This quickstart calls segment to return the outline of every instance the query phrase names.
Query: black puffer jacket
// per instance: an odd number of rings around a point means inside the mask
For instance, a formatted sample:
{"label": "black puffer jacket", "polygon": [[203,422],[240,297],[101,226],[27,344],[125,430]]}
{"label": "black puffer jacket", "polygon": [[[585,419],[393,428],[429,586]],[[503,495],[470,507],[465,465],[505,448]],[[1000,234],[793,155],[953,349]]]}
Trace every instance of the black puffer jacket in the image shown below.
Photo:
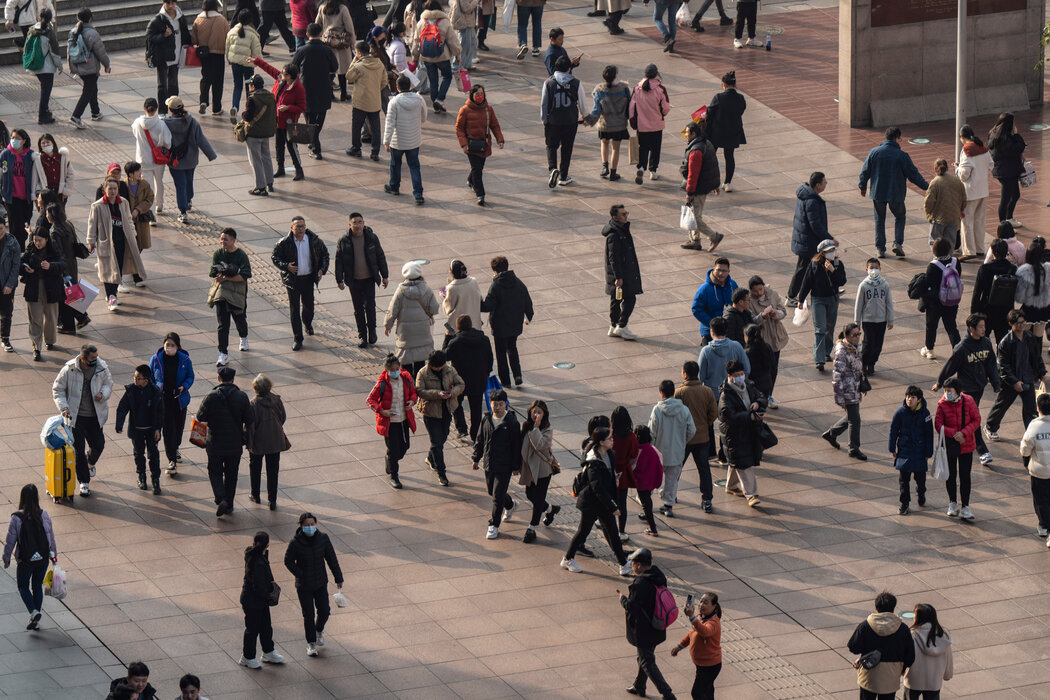
{"label": "black puffer jacket", "polygon": [[750,403],[757,403],[761,412],[766,410],[767,400],[749,378],[745,384],[749,400],[745,406],[738,393],[730,385],[731,380],[727,377],[721,388],[718,407],[719,431],[722,436],[727,460],[732,467],[742,469],[759,465],[762,455],[762,447],[757,438],[758,421],[753,419],[750,407]]}
{"label": "black puffer jacket", "polygon": [[656,586],[667,586],[667,578],[658,567],[652,566],[637,577],[629,586],[627,598],[621,598],[621,604],[625,609],[627,641],[634,647],[653,648],[666,641],[666,631],[653,628],[652,617],[656,601]]}
{"label": "black puffer jacket", "polygon": [[[273,250],[271,258],[272,262],[281,272],[282,281],[286,287],[293,287],[298,275],[289,270],[289,264],[298,264],[298,255],[293,234],[289,233],[277,243]],[[329,251],[323,241],[311,230],[307,229],[305,234],[309,247],[311,262],[311,274],[315,285],[319,285],[318,272],[327,273],[330,260]]]}
{"label": "black puffer jacket", "polygon": [[498,274],[494,280],[481,304],[481,311],[490,313],[489,322],[493,338],[516,337],[522,333],[525,319],[532,320],[534,314],[532,301],[527,288],[515,275],[513,271],[508,270]]}
{"label": "black puffer jacket", "polygon": [[991,156],[993,161],[992,176],[996,178],[1005,180],[1018,178],[1024,173],[1023,154],[1026,148],[1026,144],[1023,138],[1018,134],[1009,134],[999,139],[994,145],[989,144]]}
{"label": "black puffer jacket", "polygon": [[[174,32],[169,36],[165,36],[166,29],[171,28],[171,23],[166,14],[162,11],[154,16],[147,25],[146,34],[146,52],[156,68],[166,65],[168,61],[174,61],[179,58],[176,54],[176,38]],[[191,45],[191,37],[188,24],[184,14],[178,9],[176,22],[183,47]]]}
{"label": "black puffer jacket", "polygon": [[600,232],[605,239],[605,294],[610,295],[616,294],[615,280],[621,279],[624,292],[637,295],[642,293],[642,284],[639,264],[629,222],[621,224],[611,219]]}
{"label": "black puffer jacket", "polygon": [[264,608],[269,606],[269,596],[273,588],[274,579],[267,555],[258,555],[252,556],[246,553],[246,561],[240,600],[241,608],[252,609]]}
{"label": "black puffer jacket", "polygon": [[[136,698],[136,700],[156,700],[157,694],[155,690],[148,682],[145,690],[141,693],[140,698]],[[107,698],[107,700],[116,696],[114,694],[119,685],[127,679],[123,678],[118,678],[111,681],[110,694]]]}
{"label": "black puffer jacket", "polygon": [[491,413],[486,413],[483,417],[473,452],[473,462],[481,464],[484,470],[502,473],[508,473],[520,469],[522,440],[518,421],[514,413],[508,412],[497,426]]}
{"label": "black puffer jacket", "polygon": [[457,332],[452,338],[446,348],[446,356],[465,383],[464,396],[483,394],[486,390],[488,377],[493,368],[493,352],[491,342],[484,332],[475,328]]}
{"label": "black puffer jacket", "polygon": [[[365,226],[362,234],[364,238],[364,248],[367,267],[376,285],[380,285],[383,279],[389,279],[389,273],[385,253],[378,238],[370,227]],[[335,262],[335,280],[337,284],[343,283],[349,284],[353,281],[355,258],[355,253],[352,236],[352,232],[348,230],[338,241]]]}
{"label": "black puffer jacket", "polygon": [[197,419],[208,424],[208,439],[207,452],[216,455],[232,455],[241,453],[244,443],[251,410],[248,396],[233,384],[219,384],[202,401],[197,413]]}
{"label": "black puffer jacket", "polygon": [[592,452],[588,453],[587,458],[582,465],[586,485],[577,495],[576,506],[580,511],[587,512],[611,513],[618,508],[616,500],[616,476],[610,464],[615,464],[615,453],[611,450],[607,453],[608,463],[604,462]]}
{"label": "black puffer jacket", "polygon": [[340,586],[344,580],[334,548],[328,535],[319,531],[312,536],[306,536],[299,527],[287,548],[284,560],[285,565],[295,577],[296,587],[314,590],[326,586],[328,579],[325,563],[331,569],[336,583]]}

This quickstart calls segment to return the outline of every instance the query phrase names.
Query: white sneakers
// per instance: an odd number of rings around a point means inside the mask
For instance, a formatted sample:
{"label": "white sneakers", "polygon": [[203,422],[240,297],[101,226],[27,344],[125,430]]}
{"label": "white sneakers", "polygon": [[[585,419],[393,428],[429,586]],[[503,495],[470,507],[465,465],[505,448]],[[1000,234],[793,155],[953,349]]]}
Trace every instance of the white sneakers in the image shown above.
{"label": "white sneakers", "polygon": [[1036,535],[1041,538],[1045,538],[1050,537],[1050,531],[1043,527],[1039,526],[1037,529]]}
{"label": "white sneakers", "polygon": [[114,312],[118,309],[119,303],[116,296],[109,296],[107,302],[107,307],[109,311]]}
{"label": "white sneakers", "polygon": [[617,337],[618,335],[617,330],[617,326],[611,325],[610,326],[607,335],[610,337]]}
{"label": "white sneakers", "polygon": [[979,460],[982,465],[987,465],[992,463],[993,459],[992,455],[988,452],[984,452],[986,453],[981,454]]}
{"label": "white sneakers", "polygon": [[960,519],[971,521],[975,519],[975,517],[972,512],[969,506],[963,506],[959,514]]}
{"label": "white sneakers", "polygon": [[736,49],[740,49],[744,48],[744,43],[738,39],[733,39],[733,48]]}
{"label": "white sneakers", "polygon": [[934,353],[932,350],[928,350],[926,347],[922,347],[919,351],[919,354],[923,357],[930,360],[935,360],[936,358]]}
{"label": "white sneakers", "polygon": [[733,191],[733,189],[731,183],[724,183],[722,187],[723,191],[727,193],[729,193]]}
{"label": "white sneakers", "polygon": [[318,647],[322,647],[325,646],[325,641],[322,633],[318,631],[316,634],[316,642],[315,642]]}
{"label": "white sneakers", "polygon": [[1016,229],[1019,228],[1023,228],[1022,224],[1018,219],[1011,218],[1006,221],[1011,224],[1012,227]]}
{"label": "white sneakers", "polygon": [[240,338],[239,349],[241,351],[249,351],[249,343],[247,337]]}
{"label": "white sneakers", "polygon": [[573,183],[574,179],[571,177],[567,177],[563,178],[559,178],[557,185],[560,186],[567,186]]}
{"label": "white sneakers", "polygon": [[771,394],[767,399],[767,407],[774,410],[779,408],[779,404]]}
{"label": "white sneakers", "polygon": [[241,665],[253,669],[258,669],[262,668],[262,664],[259,660],[254,658],[250,659],[246,659],[242,654],[238,662],[240,666]]}
{"label": "white sneakers", "polygon": [[649,171],[649,180],[652,181],[656,181],[660,179],[659,176],[656,171]]}
{"label": "white sneakers", "polygon": [[573,573],[582,573],[582,568],[576,563],[575,559],[567,559],[563,557],[560,563],[561,568],[563,568]]}
{"label": "white sneakers", "polygon": [[514,509],[519,503],[511,498],[511,507],[505,508],[502,517],[502,522],[510,522]]}
{"label": "white sneakers", "polygon": [[281,664],[285,663],[285,658],[280,654],[275,651],[271,651],[263,654],[261,658],[264,662],[276,664]]}
{"label": "white sneakers", "polygon": [[307,655],[311,657],[318,657],[318,650],[316,645],[312,643],[307,643]]}
{"label": "white sneakers", "polygon": [[119,293],[128,293],[132,290],[126,283],[123,278],[118,285],[117,289]]}
{"label": "white sneakers", "polygon": [[218,367],[227,366],[229,359],[228,354],[223,352],[219,352],[218,357],[216,361],[216,366]]}
{"label": "white sneakers", "polygon": [[989,429],[986,424],[982,428],[984,435],[987,440],[996,442],[1000,441],[1000,437],[997,432]]}
{"label": "white sneakers", "polygon": [[487,529],[486,539],[492,540],[497,538],[499,533],[498,528],[495,526],[490,525]]}
{"label": "white sneakers", "polygon": [[91,493],[89,485],[85,483],[80,484],[79,495],[85,497],[90,496]]}
{"label": "white sneakers", "polygon": [[632,566],[630,560],[622,565],[619,569],[619,576],[629,576],[633,575],[633,571]]}
{"label": "white sneakers", "polygon": [[959,514],[959,508],[957,502],[950,502],[946,514],[950,517],[957,517]]}
{"label": "white sneakers", "polygon": [[610,327],[609,336],[619,337],[625,340],[635,340],[638,336],[631,331],[630,331],[627,326],[618,326],[614,327]]}

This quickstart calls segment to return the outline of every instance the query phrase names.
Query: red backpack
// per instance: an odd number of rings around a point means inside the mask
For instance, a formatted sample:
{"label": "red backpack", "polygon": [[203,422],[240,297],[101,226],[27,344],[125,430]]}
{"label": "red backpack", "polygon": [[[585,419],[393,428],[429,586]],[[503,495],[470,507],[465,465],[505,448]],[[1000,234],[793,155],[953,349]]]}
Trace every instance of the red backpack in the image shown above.
{"label": "red backpack", "polygon": [[651,622],[654,629],[661,630],[666,630],[677,620],[678,614],[678,610],[674,594],[665,587],[656,585],[658,586],[654,586],[656,592],[653,612]]}
{"label": "red backpack", "polygon": [[443,39],[439,25],[440,21],[432,23],[430,20],[425,20],[425,24],[419,35],[420,55],[425,58],[437,58],[444,52]]}

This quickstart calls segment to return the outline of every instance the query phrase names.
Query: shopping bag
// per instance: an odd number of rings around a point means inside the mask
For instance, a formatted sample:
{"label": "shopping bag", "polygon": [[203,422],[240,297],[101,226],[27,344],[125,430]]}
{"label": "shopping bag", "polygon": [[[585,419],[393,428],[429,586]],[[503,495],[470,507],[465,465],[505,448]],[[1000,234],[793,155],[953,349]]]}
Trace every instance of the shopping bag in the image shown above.
{"label": "shopping bag", "polygon": [[342,608],[347,607],[348,602],[345,596],[342,591],[338,591],[333,595],[333,599],[337,607]]}
{"label": "shopping bag", "polygon": [[[502,384],[496,375],[490,375],[488,378],[484,398],[486,407],[488,411],[491,411],[491,403],[489,397],[489,393],[493,390],[503,390]],[[510,411],[510,402],[508,398],[507,405],[507,410]]]}
{"label": "shopping bag", "polygon": [[675,22],[679,28],[687,28],[691,26],[692,15],[691,11],[687,3],[682,3],[675,17]]}
{"label": "shopping bag", "polygon": [[67,283],[65,287],[65,303],[68,305],[73,302],[83,299],[85,295],[79,284]]}
{"label": "shopping bag", "polygon": [[1042,394],[1047,393],[1047,388],[1045,380],[1041,380],[1036,386],[1035,393],[1037,399]]}
{"label": "shopping bag", "polygon": [[515,8],[515,0],[505,0],[505,4],[502,13],[502,22],[505,27],[510,27],[516,13]]}
{"label": "shopping bag", "polygon": [[948,477],[948,472],[947,453],[945,439],[944,427],[942,426],[940,430],[934,452],[933,465],[931,473],[932,478],[938,481],[946,481]]}
{"label": "shopping bag", "polygon": [[75,286],[79,287],[80,291],[84,296],[71,302],[67,298],[66,305],[72,309],[81,313],[87,313],[89,307],[99,293],[99,289],[89,282],[82,278]]}
{"label": "shopping bag", "polygon": [[691,119],[695,122],[699,122],[706,119],[707,115],[708,107],[707,105],[703,105],[691,114]]}
{"label": "shopping bag", "polygon": [[792,322],[796,327],[800,327],[808,321],[810,316],[810,312],[808,306],[801,304],[794,311]]}
{"label": "shopping bag", "polygon": [[1020,178],[1020,183],[1021,187],[1027,188],[1036,184],[1037,180],[1036,172],[1031,161],[1025,161],[1024,166],[1024,172]]}
{"label": "shopping bag", "polygon": [[180,62],[180,67],[201,67],[202,63],[198,54],[196,46],[188,46],[183,47],[182,58]]}
{"label": "shopping bag", "polygon": [[471,82],[469,74],[467,70],[459,70],[455,76],[457,87],[462,93],[469,93],[471,89]]}
{"label": "shopping bag", "polygon": [[208,439],[208,423],[199,421],[195,416],[191,421],[189,442],[194,445],[201,448],[206,448]]}
{"label": "shopping bag", "polygon": [[[56,562],[53,567],[45,576],[45,580],[44,593],[58,600],[62,600],[66,595],[67,591],[67,578],[66,573]],[[49,576],[51,579],[50,583],[46,582]]]}
{"label": "shopping bag", "polygon": [[629,141],[629,164],[634,164],[638,163],[639,157],[639,149],[637,136],[630,136]]}
{"label": "shopping bag", "polygon": [[406,69],[399,74],[406,76],[409,79],[412,89],[414,89],[419,86],[420,80],[412,70]]}
{"label": "shopping bag", "polygon": [[697,224],[694,213],[691,206],[687,205],[682,205],[680,219],[680,228],[689,231],[696,230]]}

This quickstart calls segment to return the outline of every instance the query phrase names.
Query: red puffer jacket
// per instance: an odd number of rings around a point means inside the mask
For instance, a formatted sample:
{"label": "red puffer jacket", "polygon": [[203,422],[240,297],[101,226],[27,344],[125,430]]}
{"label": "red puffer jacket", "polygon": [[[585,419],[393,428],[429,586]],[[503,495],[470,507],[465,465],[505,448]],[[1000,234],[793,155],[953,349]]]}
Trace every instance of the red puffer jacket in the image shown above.
{"label": "red puffer jacket", "polygon": [[[283,85],[281,78],[282,72],[269,64],[261,58],[253,58],[255,64],[276,80],[272,90],[276,101],[278,112],[277,129],[286,129],[287,125],[297,123],[300,117],[306,108],[306,101],[305,90],[300,79],[296,79],[290,86]],[[286,106],[288,110],[282,110],[282,106]]]}
{"label": "red puffer jacket", "polygon": [[[367,398],[367,404],[376,414],[376,428],[379,435],[386,436],[389,432],[390,419],[379,412],[383,410],[389,410],[392,402],[392,395],[391,378],[385,369],[379,376],[376,384]],[[404,409],[409,426],[412,432],[416,432],[416,422],[413,408],[418,399],[413,379],[407,370],[401,369],[399,377],[403,383]]]}
{"label": "red puffer jacket", "polygon": [[975,433],[980,427],[982,419],[978,408],[973,398],[963,392],[959,401],[951,402],[942,397],[938,401],[934,423],[935,434],[939,434],[940,429],[943,425],[946,440],[952,440],[956,432],[962,432],[965,438],[961,445],[961,454],[966,454],[974,452],[976,445]]}

